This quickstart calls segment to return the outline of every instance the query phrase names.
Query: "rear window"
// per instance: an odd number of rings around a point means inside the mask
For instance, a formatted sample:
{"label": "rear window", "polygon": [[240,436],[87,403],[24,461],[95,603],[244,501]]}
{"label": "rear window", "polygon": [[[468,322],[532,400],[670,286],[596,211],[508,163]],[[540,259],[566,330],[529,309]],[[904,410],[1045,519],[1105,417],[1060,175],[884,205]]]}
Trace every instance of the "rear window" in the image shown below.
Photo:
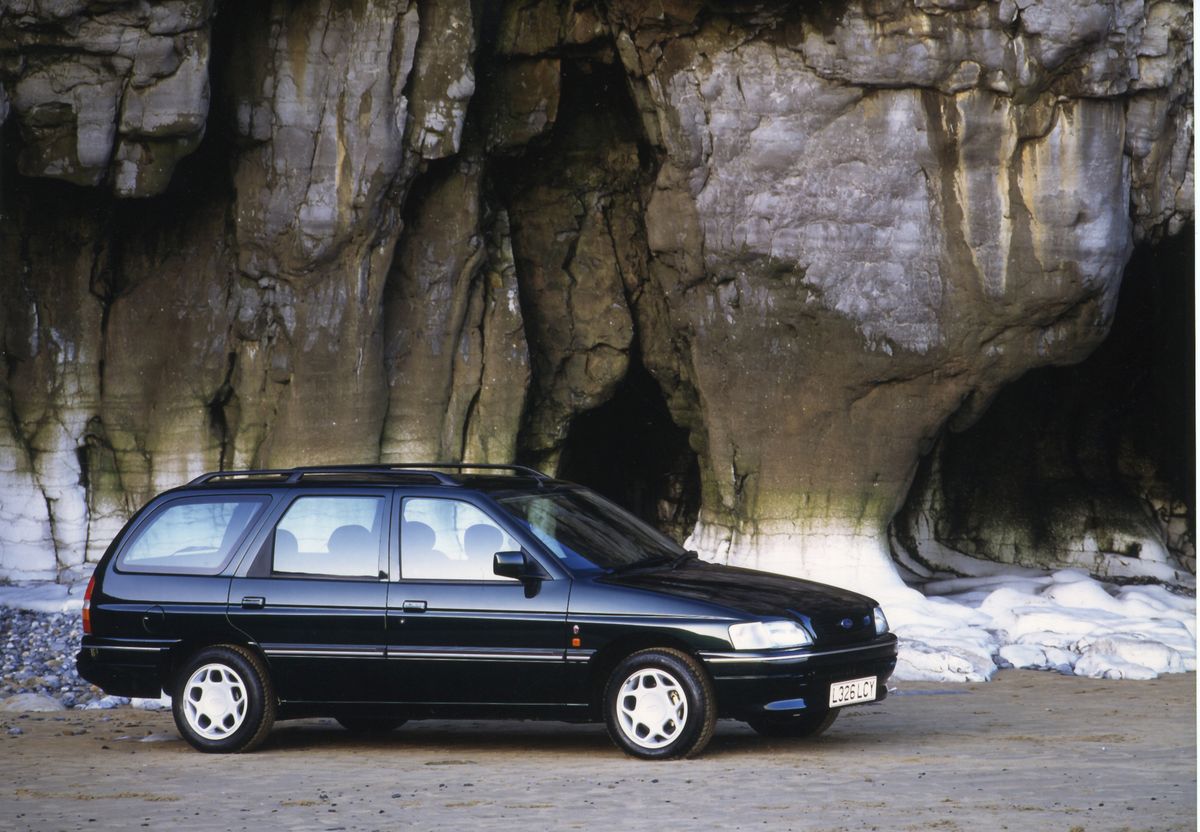
{"label": "rear window", "polygon": [[225,567],[244,533],[268,501],[264,496],[222,496],[211,498],[193,498],[172,502],[157,510],[123,552],[117,566],[126,571],[159,572],[182,572],[200,574],[216,574]]}

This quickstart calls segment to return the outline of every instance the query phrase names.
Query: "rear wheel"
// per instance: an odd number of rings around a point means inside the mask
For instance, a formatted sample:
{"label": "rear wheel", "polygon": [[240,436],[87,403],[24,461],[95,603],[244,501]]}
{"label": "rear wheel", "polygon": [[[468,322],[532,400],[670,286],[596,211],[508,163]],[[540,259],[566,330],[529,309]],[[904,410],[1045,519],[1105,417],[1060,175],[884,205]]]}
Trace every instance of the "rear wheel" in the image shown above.
{"label": "rear wheel", "polygon": [[711,684],[703,668],[689,654],[670,648],[655,648],[634,653],[619,663],[610,676],[605,693],[606,724],[612,740],[628,754],[645,759],[668,759],[698,755],[711,739],[716,723],[716,705]]}
{"label": "rear wheel", "polygon": [[384,734],[392,731],[404,724],[406,720],[399,718],[391,718],[353,717],[348,716],[344,717],[337,717],[336,721],[348,732],[361,735]]}
{"label": "rear wheel", "polygon": [[818,736],[830,727],[837,719],[841,709],[827,709],[802,713],[797,715],[784,717],[761,717],[747,720],[749,725],[760,735],[781,738],[801,738]]}
{"label": "rear wheel", "polygon": [[250,751],[262,743],[272,727],[275,717],[275,699],[269,675],[261,659],[249,650],[232,644],[202,649],[192,656],[180,671],[173,697],[172,709],[176,724],[183,738],[200,751],[212,753],[230,753]]}

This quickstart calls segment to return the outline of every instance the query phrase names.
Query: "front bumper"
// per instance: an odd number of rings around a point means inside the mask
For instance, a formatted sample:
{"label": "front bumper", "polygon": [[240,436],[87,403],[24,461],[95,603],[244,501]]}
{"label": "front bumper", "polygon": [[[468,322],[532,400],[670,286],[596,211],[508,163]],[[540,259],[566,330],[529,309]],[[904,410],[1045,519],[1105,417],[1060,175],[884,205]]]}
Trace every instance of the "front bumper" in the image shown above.
{"label": "front bumper", "polygon": [[786,650],[704,652],[700,654],[713,681],[721,716],[744,719],[769,713],[782,715],[827,707],[830,683],[872,676],[877,678],[876,702],[887,696],[886,683],[896,666],[897,638],[889,633],[862,644],[826,649],[809,647]]}

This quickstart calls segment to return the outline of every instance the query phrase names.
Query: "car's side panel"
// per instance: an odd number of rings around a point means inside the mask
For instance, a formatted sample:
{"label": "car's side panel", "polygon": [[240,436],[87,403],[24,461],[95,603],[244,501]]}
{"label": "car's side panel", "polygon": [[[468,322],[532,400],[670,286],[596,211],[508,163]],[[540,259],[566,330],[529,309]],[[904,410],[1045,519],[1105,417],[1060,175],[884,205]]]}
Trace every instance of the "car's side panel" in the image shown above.
{"label": "car's side panel", "polygon": [[91,614],[94,636],[84,636],[81,657],[81,675],[117,695],[158,697],[164,685],[170,686],[169,673],[175,651],[192,642],[210,643],[234,635],[225,618],[230,578],[223,576],[194,576],[121,573],[112,568],[110,560],[92,597]]}
{"label": "car's side panel", "polygon": [[564,703],[566,672],[566,611],[571,582],[565,580],[536,581],[529,591],[520,582],[476,582],[401,581],[391,585],[388,612],[387,668],[389,699],[411,703],[516,705]]}
{"label": "car's side panel", "polygon": [[265,653],[279,697],[285,701],[372,702],[380,697],[381,665],[385,651],[384,626],[387,592],[386,582],[327,579],[233,578],[228,615],[232,624]]}
{"label": "car's side panel", "polygon": [[567,698],[568,680],[566,612],[573,582],[531,536],[514,524],[489,500],[478,494],[408,487],[397,492],[395,515],[402,516],[403,500],[413,498],[455,499],[471,504],[505,530],[540,566],[546,580],[448,581],[403,579],[403,548],[393,548],[392,575],[398,577],[389,588],[387,632],[387,694],[388,700],[436,713],[462,713],[464,708],[516,713],[527,706],[567,706],[560,716],[583,704]]}

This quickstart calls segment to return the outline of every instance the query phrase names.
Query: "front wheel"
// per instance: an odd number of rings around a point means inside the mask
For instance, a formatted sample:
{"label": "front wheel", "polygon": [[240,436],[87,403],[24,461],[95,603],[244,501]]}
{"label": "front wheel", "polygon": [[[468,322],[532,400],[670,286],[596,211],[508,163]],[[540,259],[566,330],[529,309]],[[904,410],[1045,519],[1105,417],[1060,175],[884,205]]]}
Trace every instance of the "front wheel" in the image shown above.
{"label": "front wheel", "polygon": [[697,756],[711,740],[716,721],[716,702],[708,676],[696,660],[684,652],[669,648],[655,648],[634,653],[619,663],[610,676],[605,693],[606,724],[611,738],[625,753],[645,759],[667,759]]}
{"label": "front wheel", "polygon": [[172,705],[175,722],[182,736],[196,749],[210,753],[232,753],[250,751],[262,743],[272,727],[275,717],[275,701],[269,674],[261,659],[249,650],[231,645],[204,648],[192,656],[179,672]]}
{"label": "front wheel", "polygon": [[840,709],[826,709],[785,717],[761,717],[748,720],[750,727],[762,736],[778,738],[795,738],[814,737],[820,735],[834,723],[840,713]]}

